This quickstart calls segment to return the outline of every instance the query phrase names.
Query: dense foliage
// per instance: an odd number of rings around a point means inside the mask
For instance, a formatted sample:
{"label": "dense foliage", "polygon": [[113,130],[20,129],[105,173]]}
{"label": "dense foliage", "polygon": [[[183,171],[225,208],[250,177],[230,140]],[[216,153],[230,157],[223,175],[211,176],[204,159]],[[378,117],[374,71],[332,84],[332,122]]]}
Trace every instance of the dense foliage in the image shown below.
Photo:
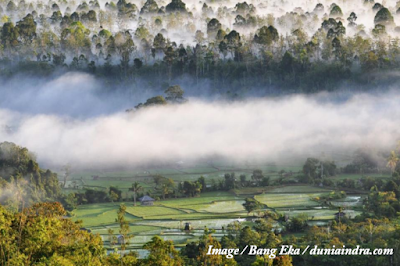
{"label": "dense foliage", "polygon": [[[283,3],[257,3],[247,2],[227,4],[223,2],[211,1],[202,4],[185,2],[178,0],[168,3],[149,0],[141,6],[121,0],[116,3],[112,1],[103,5],[97,1],[84,2],[52,1],[48,3],[2,0],[0,4],[1,27],[0,36],[1,74],[6,75],[21,72],[48,74],[58,71],[86,71],[108,79],[126,82],[127,86],[138,90],[138,85],[153,88],[173,81],[184,80],[189,76],[192,85],[205,84],[217,91],[230,93],[233,98],[237,93],[256,88],[259,94],[275,90],[285,93],[295,91],[312,92],[337,88],[344,83],[360,88],[378,83],[382,86],[387,86],[398,80],[390,71],[399,67],[400,46],[394,16],[398,16],[399,4],[388,3],[374,5],[367,1],[356,5],[321,2],[314,7],[307,6],[275,8]],[[389,71],[382,76],[381,71]]]}
{"label": "dense foliage", "polygon": [[61,189],[57,175],[49,170],[45,170],[41,169],[35,159],[34,155],[26,149],[9,142],[2,142],[0,145],[0,204],[6,204],[18,210],[33,203],[42,201],[53,200],[58,200],[61,194]]}
{"label": "dense foliage", "polygon": [[80,225],[72,222],[71,220],[63,217],[65,211],[59,203],[43,203],[35,204],[29,208],[25,208],[22,212],[14,213],[7,211],[4,207],[0,205],[0,230],[1,234],[0,245],[0,265],[102,265],[101,260],[105,253],[104,252],[101,238],[81,229]]}

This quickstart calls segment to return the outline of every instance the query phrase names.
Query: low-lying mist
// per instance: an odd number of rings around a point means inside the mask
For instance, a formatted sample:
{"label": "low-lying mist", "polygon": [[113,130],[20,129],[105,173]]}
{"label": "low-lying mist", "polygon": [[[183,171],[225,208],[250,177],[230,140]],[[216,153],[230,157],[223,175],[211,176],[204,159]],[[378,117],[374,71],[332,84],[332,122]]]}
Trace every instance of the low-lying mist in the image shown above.
{"label": "low-lying mist", "polygon": [[107,86],[91,75],[82,73],[67,73],[49,78],[33,78],[17,76],[11,79],[4,79],[0,78],[1,88],[0,107],[6,109],[28,114],[50,114],[77,117],[89,117],[107,113],[118,112],[121,108],[130,107],[132,99],[126,96],[126,91],[121,92],[116,89],[112,93],[108,93],[104,88]]}
{"label": "low-lying mist", "polygon": [[[3,92],[3,99],[0,109],[0,141],[11,141],[26,147],[37,155],[38,161],[48,167],[59,167],[68,163],[75,168],[95,168],[128,167],[147,164],[186,162],[209,158],[217,156],[240,162],[255,160],[267,162],[290,161],[298,159],[304,162],[306,156],[318,156],[322,153],[334,157],[339,154],[351,155],[355,149],[368,147],[379,152],[392,150],[400,134],[400,95],[395,92],[368,94],[344,95],[322,94],[311,96],[302,95],[257,99],[229,102],[191,98],[186,104],[147,108],[131,113],[124,112],[129,103],[123,97],[116,94],[108,101],[81,90],[83,96],[79,98],[75,87],[70,84],[73,94],[65,94],[55,86],[47,85],[48,93],[32,94],[32,105],[28,104],[29,94],[23,91],[18,105],[18,98],[6,102],[4,97],[10,97]],[[82,115],[76,117],[73,112],[56,110],[68,110],[69,107]],[[61,99],[65,99],[65,106],[60,106]],[[71,84],[71,79],[63,81]],[[110,112],[99,112],[106,109]]]}
{"label": "low-lying mist", "polygon": [[[49,77],[25,77],[20,75],[7,79],[0,76],[0,108],[11,110],[26,114],[49,114],[79,118],[86,118],[117,113],[133,107],[151,97],[158,95],[163,95],[168,86],[163,86],[151,83],[151,81],[143,79],[136,79],[135,82],[114,82],[85,73],[79,72],[62,72]],[[185,76],[172,81],[172,84],[181,84],[185,92],[185,97],[194,97],[208,100],[211,98],[216,99],[220,97],[223,90],[217,92],[212,90],[208,80],[203,80],[199,82],[195,82],[192,78]],[[260,90],[256,88],[253,90],[248,90],[247,94],[255,96],[265,95],[267,90]]]}

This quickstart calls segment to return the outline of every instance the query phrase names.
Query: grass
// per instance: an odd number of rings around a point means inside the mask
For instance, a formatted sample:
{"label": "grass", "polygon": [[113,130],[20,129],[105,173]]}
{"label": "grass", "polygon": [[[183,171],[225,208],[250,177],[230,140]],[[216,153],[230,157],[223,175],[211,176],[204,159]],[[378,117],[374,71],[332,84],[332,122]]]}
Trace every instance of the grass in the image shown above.
{"label": "grass", "polygon": [[198,179],[198,178],[202,176],[205,177],[207,185],[208,184],[212,184],[212,180],[216,181],[215,182],[223,179],[224,175],[227,172],[214,172],[212,173],[198,173],[200,174],[194,173],[190,174],[186,173],[182,173],[178,175],[164,175],[168,178],[171,178],[176,182],[190,181],[194,181]]}
{"label": "grass", "polygon": [[219,172],[221,171],[217,168],[213,167],[193,167],[195,168],[183,169],[182,171],[189,174],[199,174],[212,173]]}
{"label": "grass", "polygon": [[127,213],[129,213],[135,216],[140,217],[144,219],[150,219],[154,218],[159,219],[171,219],[175,216],[178,216],[182,214],[185,214],[186,212],[177,209],[164,207],[160,206],[138,206],[132,207],[134,206],[130,207],[127,207]]}
{"label": "grass", "polygon": [[330,201],[333,206],[342,207],[351,207],[362,206],[363,204],[363,196],[359,195],[353,195],[349,196],[345,197],[347,198]]}
{"label": "grass", "polygon": [[329,192],[333,190],[322,188],[324,187],[318,187],[306,185],[297,185],[295,186],[287,186],[273,187],[269,187],[267,191],[269,192],[267,193],[320,193]]}
{"label": "grass", "polygon": [[[132,222],[143,219],[148,220],[164,220],[168,219],[181,220],[206,219],[233,217],[239,217],[245,215],[241,202],[242,198],[238,197],[231,193],[225,192],[212,192],[208,193],[203,193],[201,197],[172,199],[155,202],[155,206],[133,206],[133,202],[126,202],[127,210],[127,219]],[[83,226],[88,227],[111,224],[115,223],[115,220],[120,202],[116,203],[109,203],[81,205],[74,212],[73,220],[83,220]]]}
{"label": "grass", "polygon": [[244,195],[251,195],[264,193],[267,189],[268,191],[268,187],[259,186],[257,187],[242,187],[234,190],[234,193],[239,196]]}
{"label": "grass", "polygon": [[[115,221],[117,214],[117,210],[119,206],[119,203],[103,203],[101,204],[91,204],[83,205],[79,206],[77,210],[74,211],[74,217],[72,218],[74,221],[79,220],[83,220],[83,227],[89,227],[98,225],[102,225],[115,223]],[[135,220],[139,218],[129,214],[126,217],[128,221]]]}
{"label": "grass", "polygon": [[[362,178],[361,174],[340,174],[332,178],[332,179],[337,180],[349,179],[358,180]],[[390,174],[366,174],[365,177],[379,178],[386,179],[391,179]]]}
{"label": "grass", "polygon": [[150,169],[146,170],[148,171],[150,175],[164,175],[162,176],[169,175],[178,175],[184,173],[178,168],[158,168],[156,169]]}
{"label": "grass", "polygon": [[[110,187],[111,186],[113,186],[123,190],[127,190],[132,187],[132,183],[135,181],[117,180],[87,180],[86,182],[85,180],[86,186],[91,187],[89,186],[97,187],[99,186],[104,188],[106,189]],[[145,188],[149,188],[153,187],[153,185],[148,183],[140,182],[139,183],[140,185]]]}
{"label": "grass", "polygon": [[[239,197],[238,197],[231,193],[227,192],[208,192],[206,193],[202,193],[200,197],[187,198],[171,199],[163,201],[157,202],[154,204],[159,205],[163,205],[163,206],[179,208],[182,206],[185,208],[199,204],[213,203],[213,202],[217,201],[221,201],[238,200],[243,198]],[[192,208],[187,208],[190,209]]]}
{"label": "grass", "polygon": [[235,218],[243,217],[246,216],[246,212],[238,212],[226,214],[227,213],[202,213],[196,212],[194,213],[188,213],[174,216],[173,219],[178,220],[197,220],[216,219]]}
{"label": "grass", "polygon": [[219,201],[211,204],[209,204],[199,205],[202,207],[197,209],[197,211],[203,212],[218,213],[227,213],[245,211],[245,210],[243,206],[244,201]]}
{"label": "grass", "polygon": [[255,195],[255,199],[271,208],[287,208],[291,207],[295,208],[302,207],[306,208],[319,205],[319,203],[312,200],[312,198],[316,197],[321,195],[321,193],[316,193],[314,194],[271,194]]}

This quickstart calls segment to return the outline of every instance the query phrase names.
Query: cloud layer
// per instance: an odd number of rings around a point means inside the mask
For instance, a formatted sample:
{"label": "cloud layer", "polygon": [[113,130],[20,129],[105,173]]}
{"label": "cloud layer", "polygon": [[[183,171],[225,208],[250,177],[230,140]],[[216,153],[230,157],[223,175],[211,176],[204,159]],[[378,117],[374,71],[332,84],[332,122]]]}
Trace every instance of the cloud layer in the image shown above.
{"label": "cloud layer", "polygon": [[392,149],[400,135],[400,96],[394,92],[384,95],[358,94],[340,101],[332,101],[335,95],[299,96],[252,100],[230,103],[218,101],[209,102],[192,99],[187,104],[172,106],[150,108],[133,113],[118,112],[83,118],[54,114],[26,114],[20,110],[0,109],[0,125],[12,125],[12,130],[0,130],[0,141],[12,141],[27,148],[36,153],[39,161],[48,165],[61,165],[69,163],[78,168],[128,166],[153,163],[173,163],[181,160],[186,161],[201,159],[217,155],[238,161],[253,160],[273,161],[280,160],[289,160],[294,157],[303,158],[312,155],[345,153],[350,155],[356,148],[365,147],[378,150],[387,150]]}

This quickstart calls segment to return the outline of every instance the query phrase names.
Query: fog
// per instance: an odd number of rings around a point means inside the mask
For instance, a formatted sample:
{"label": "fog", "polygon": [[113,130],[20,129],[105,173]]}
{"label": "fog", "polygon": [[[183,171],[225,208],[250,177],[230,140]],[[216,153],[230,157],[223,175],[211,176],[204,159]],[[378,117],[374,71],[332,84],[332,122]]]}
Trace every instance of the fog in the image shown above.
{"label": "fog", "polygon": [[70,72],[48,78],[33,78],[18,76],[11,79],[4,79],[0,78],[1,88],[0,106],[5,109],[18,111],[18,112],[30,114],[51,114],[63,116],[80,117],[89,117],[116,112],[130,108],[139,102],[153,96],[154,92],[143,89],[133,92],[133,88],[122,88],[122,85],[113,85],[107,84],[103,79],[97,79],[93,76],[88,74],[75,72]]}
{"label": "fog", "polygon": [[[361,94],[322,94],[305,96],[297,95],[254,99],[250,98],[240,101],[230,102],[191,97],[186,104],[147,108],[131,113],[126,113],[124,109],[132,103],[123,95],[108,93],[107,99],[98,89],[95,81],[91,76],[79,74],[68,74],[45,83],[33,82],[29,85],[22,78],[20,87],[16,80],[6,86],[13,85],[15,90],[5,89],[2,94],[0,113],[0,141],[11,141],[26,147],[35,153],[39,162],[47,166],[58,167],[69,163],[75,168],[101,168],[164,163],[174,164],[179,161],[188,162],[218,156],[240,162],[252,160],[261,160],[266,162],[289,161],[297,158],[304,161],[307,156],[319,156],[323,152],[328,155],[340,154],[351,155],[355,149],[368,147],[377,151],[389,151],[394,148],[396,142],[400,135],[400,95],[396,92]],[[25,88],[19,98],[16,93],[21,88]],[[69,89],[62,85],[68,83]]]}
{"label": "fog", "polygon": [[[266,21],[267,25],[272,24],[282,36],[290,35],[295,30],[301,28],[307,33],[309,38],[313,36],[323,21],[329,17],[331,6],[334,2],[342,8],[343,16],[335,19],[342,21],[347,30],[347,36],[353,36],[363,30],[365,30],[365,34],[372,36],[370,31],[375,27],[374,18],[377,12],[371,9],[373,5],[363,4],[364,0],[354,1],[340,1],[298,0],[294,1],[282,0],[265,1],[255,0],[243,1],[255,7],[254,15]],[[133,34],[139,25],[143,25],[149,30],[151,35],[155,36],[161,29],[165,29],[164,36],[178,44],[191,45],[196,45],[195,34],[196,30],[200,30],[206,34],[207,30],[207,19],[216,18],[222,23],[222,29],[227,31],[233,29],[241,33],[242,37],[252,39],[256,31],[260,25],[256,27],[243,27],[235,25],[236,9],[235,5],[241,1],[206,1],[184,0],[187,9],[194,17],[189,18],[177,19],[181,16],[161,16],[163,21],[161,26],[154,26],[154,17],[143,15],[134,19],[114,21],[105,26],[110,30],[115,33],[122,30],[130,30]],[[396,12],[398,8],[397,1],[391,0],[384,1],[376,1],[389,9],[393,16],[397,26],[400,22],[400,16],[396,16]],[[82,1],[67,3],[58,2],[60,7],[62,14],[71,13],[66,11],[68,6],[73,12]],[[356,22],[359,27],[349,28],[347,19],[352,12],[356,12],[357,18]],[[10,20],[15,23],[23,17],[25,13],[20,14],[9,14]],[[100,30],[100,24],[86,25],[94,34]],[[146,1],[127,1],[136,5],[139,11],[143,6]],[[205,15],[202,11],[202,7],[205,2],[212,10]],[[323,4],[324,8],[323,12],[314,12],[315,7],[319,3]],[[157,1],[159,8],[164,7],[172,1]],[[99,2],[101,10],[105,10],[105,4],[112,1],[101,0]],[[387,30],[394,36],[398,36],[398,33],[389,27]],[[44,12],[48,12],[47,16],[51,17],[52,11],[39,10],[39,13]],[[45,26],[38,25],[39,29],[47,30]],[[34,0],[25,2],[31,2],[36,4],[41,1]],[[140,45],[140,41],[136,39],[136,45]],[[54,27],[55,32],[59,31],[58,27]]]}
{"label": "fog", "polygon": [[[258,0],[242,1],[206,1],[184,0],[187,8],[194,16],[193,22],[198,30],[207,33],[207,24],[202,13],[202,7],[205,2],[214,12],[207,15],[211,18],[216,17],[222,24],[222,29],[228,31],[233,29],[239,32],[243,37],[252,39],[255,33],[259,27],[242,27],[235,25],[236,9],[236,4],[245,2],[254,6],[255,10],[254,15],[262,18],[275,27],[282,36],[291,35],[293,31],[300,28],[308,34],[308,37],[312,37],[321,26],[322,22],[329,17],[331,5],[335,3],[341,7],[343,14],[342,18],[334,17],[338,21],[340,20],[347,29],[347,36],[353,36],[359,34],[360,30],[365,30],[365,34],[372,36],[371,31],[375,27],[374,20],[377,11],[372,10],[372,4],[363,4],[364,0],[356,1],[332,1],[310,0],[302,0],[290,1],[284,0],[262,1]],[[171,27],[171,25],[164,23],[163,27],[167,30],[166,37],[173,41],[187,45],[197,45],[194,36],[195,31],[190,31],[185,23],[184,27]],[[396,16],[397,6],[396,1],[392,0],[385,1],[375,1],[375,3],[379,3],[388,8],[394,17],[395,24],[399,26],[400,20],[400,16]],[[357,16],[356,24],[360,27],[349,28],[347,19],[353,11]],[[323,12],[316,13],[314,9],[319,2],[325,7]],[[138,24],[135,22],[129,22],[126,26],[131,29],[136,29]],[[387,31],[394,36],[398,36],[399,33],[388,27]],[[143,22],[149,27],[151,24],[151,19],[144,18]],[[171,1],[157,1],[160,7],[167,4]],[[219,9],[226,10],[222,13],[219,13]],[[269,15],[272,19],[267,19]],[[305,16],[300,19],[303,14]]]}

